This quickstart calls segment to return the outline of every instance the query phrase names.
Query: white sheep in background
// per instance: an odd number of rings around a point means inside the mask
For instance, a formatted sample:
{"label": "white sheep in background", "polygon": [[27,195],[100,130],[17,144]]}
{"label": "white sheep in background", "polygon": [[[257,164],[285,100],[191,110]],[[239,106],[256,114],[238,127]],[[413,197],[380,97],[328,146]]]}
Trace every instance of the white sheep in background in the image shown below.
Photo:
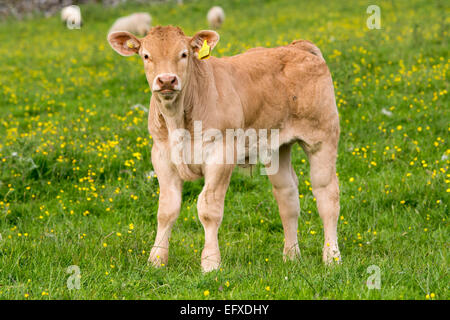
{"label": "white sheep in background", "polygon": [[146,13],[135,13],[128,16],[122,17],[116,20],[112,27],[110,29],[108,33],[119,31],[127,31],[133,33],[137,35],[144,36],[147,34],[151,27],[152,18],[151,18],[150,14]]}
{"label": "white sheep in background", "polygon": [[215,29],[219,29],[223,23],[225,19],[225,15],[224,10],[220,7],[218,6],[214,6],[208,11],[207,18],[209,24],[211,28]]}
{"label": "white sheep in background", "polygon": [[79,7],[75,5],[71,5],[71,6],[64,7],[61,11],[61,20],[66,24],[69,29],[79,29],[81,26],[82,22],[81,11]]}

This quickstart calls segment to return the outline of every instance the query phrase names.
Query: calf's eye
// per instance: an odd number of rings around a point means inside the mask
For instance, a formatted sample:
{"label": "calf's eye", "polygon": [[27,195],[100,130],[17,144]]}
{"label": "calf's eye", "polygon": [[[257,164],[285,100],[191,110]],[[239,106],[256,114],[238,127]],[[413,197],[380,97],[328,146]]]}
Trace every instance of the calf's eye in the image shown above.
{"label": "calf's eye", "polygon": [[185,52],[184,51],[181,55],[181,58],[186,58],[187,57],[187,53]]}
{"label": "calf's eye", "polygon": [[146,60],[150,57],[146,54],[144,56],[145,61]]}

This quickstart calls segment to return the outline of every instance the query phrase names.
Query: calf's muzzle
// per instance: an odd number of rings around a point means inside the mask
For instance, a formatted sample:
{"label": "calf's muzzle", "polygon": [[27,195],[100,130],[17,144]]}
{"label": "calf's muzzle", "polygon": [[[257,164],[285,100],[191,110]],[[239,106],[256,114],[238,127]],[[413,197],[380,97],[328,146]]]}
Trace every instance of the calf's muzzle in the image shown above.
{"label": "calf's muzzle", "polygon": [[153,83],[152,90],[156,92],[167,93],[175,91],[179,91],[181,88],[179,79],[177,75],[169,73],[162,73],[164,74],[159,74],[155,79]]}

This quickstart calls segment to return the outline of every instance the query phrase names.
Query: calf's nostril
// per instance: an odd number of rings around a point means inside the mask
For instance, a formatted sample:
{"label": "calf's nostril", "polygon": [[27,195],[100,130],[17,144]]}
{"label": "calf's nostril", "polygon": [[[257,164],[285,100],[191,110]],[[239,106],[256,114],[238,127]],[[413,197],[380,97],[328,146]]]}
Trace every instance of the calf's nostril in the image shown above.
{"label": "calf's nostril", "polygon": [[175,89],[175,88],[178,84],[178,80],[177,76],[168,74],[162,74],[164,75],[160,75],[155,79],[155,83],[162,89]]}

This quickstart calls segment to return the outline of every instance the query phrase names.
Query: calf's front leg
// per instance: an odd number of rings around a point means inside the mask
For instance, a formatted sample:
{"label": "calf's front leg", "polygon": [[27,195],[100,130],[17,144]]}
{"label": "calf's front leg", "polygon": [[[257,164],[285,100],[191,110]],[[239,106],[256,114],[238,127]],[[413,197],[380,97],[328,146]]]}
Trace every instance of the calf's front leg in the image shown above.
{"label": "calf's front leg", "polygon": [[219,268],[221,259],[218,241],[218,230],[223,219],[224,201],[225,195],[229,184],[233,169],[233,165],[206,165],[204,170],[205,176],[205,184],[203,189],[199,196],[197,206],[199,218],[204,228],[205,234],[205,243],[201,258],[201,264],[203,272],[207,272],[215,270]]}
{"label": "calf's front leg", "polygon": [[176,170],[172,165],[170,161],[164,157],[164,153],[161,152],[155,144],[152,150],[152,161],[158,180],[160,188],[159,201],[157,216],[158,223],[156,236],[153,248],[151,250],[149,260],[154,266],[158,267],[167,264],[168,260],[169,239],[172,228],[179,214],[181,205],[182,180],[179,177]]}

